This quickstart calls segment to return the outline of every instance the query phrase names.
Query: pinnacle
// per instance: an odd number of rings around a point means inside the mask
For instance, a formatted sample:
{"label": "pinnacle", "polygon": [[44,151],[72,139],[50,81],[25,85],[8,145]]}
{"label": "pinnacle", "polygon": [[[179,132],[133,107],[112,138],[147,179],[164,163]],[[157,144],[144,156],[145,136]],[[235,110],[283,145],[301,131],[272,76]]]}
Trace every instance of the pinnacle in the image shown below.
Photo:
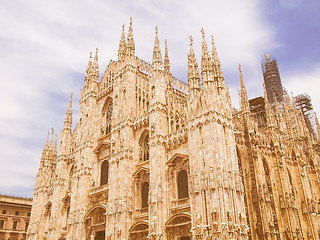
{"label": "pinnacle", "polygon": [[218,58],[217,53],[217,49],[216,49],[213,36],[211,36],[212,40],[212,60],[217,60]]}
{"label": "pinnacle", "polygon": [[158,35],[158,28],[156,25],[155,32],[155,36],[153,52],[153,57],[152,64],[153,68],[158,70],[162,70],[162,58],[160,45]]}
{"label": "pinnacle", "polygon": [[120,61],[124,61],[124,60],[126,53],[126,45],[125,32],[124,27],[125,29],[125,24],[123,24],[122,28],[122,32],[120,42],[119,42],[118,59]]}
{"label": "pinnacle", "polygon": [[211,36],[212,40],[212,56],[213,68],[215,77],[219,77],[222,78],[223,76],[222,74],[221,63],[217,53],[217,49],[216,49],[213,36]]}
{"label": "pinnacle", "polygon": [[68,110],[72,111],[72,104],[73,92],[71,92],[70,99],[69,103]]}
{"label": "pinnacle", "polygon": [[132,16],[130,19],[130,23],[127,37],[127,55],[130,56],[134,56],[135,54],[135,46],[133,34],[132,20]]}
{"label": "pinnacle", "polygon": [[164,66],[164,72],[165,74],[169,74],[170,72],[170,63],[168,54],[167,41],[166,39],[165,42],[165,51]]}
{"label": "pinnacle", "polygon": [[240,94],[240,107],[244,114],[245,113],[249,113],[250,111],[249,103],[247,93],[244,82],[241,65],[239,64],[240,81],[241,85]]}
{"label": "pinnacle", "polygon": [[202,78],[203,82],[205,82],[209,80],[208,72],[212,72],[212,67],[211,58],[208,49],[207,44],[205,38],[205,33],[203,28],[201,29],[202,37],[202,50],[201,65],[201,69],[203,80]]}
{"label": "pinnacle", "polygon": [[64,126],[64,129],[71,129],[72,121],[72,101],[73,93],[72,91],[70,98],[69,105],[66,111]]}
{"label": "pinnacle", "polygon": [[200,89],[200,78],[198,66],[195,56],[194,50],[193,47],[193,37],[191,36],[189,36],[190,42],[190,51],[188,55],[188,79],[189,89]]}
{"label": "pinnacle", "polygon": [[94,60],[96,63],[98,60],[98,48],[97,46]]}
{"label": "pinnacle", "polygon": [[241,88],[245,88],[244,81],[243,77],[241,64],[239,64],[240,79],[241,87]]}
{"label": "pinnacle", "polygon": [[193,37],[191,36],[189,36],[190,42],[190,50],[189,55],[194,57],[195,55],[193,47]]}
{"label": "pinnacle", "polygon": [[207,53],[208,55],[208,51],[207,44],[205,38],[205,33],[203,28],[201,29],[202,37],[202,58],[208,58]]}
{"label": "pinnacle", "polygon": [[92,51],[90,51],[89,65],[93,64],[92,63]]}

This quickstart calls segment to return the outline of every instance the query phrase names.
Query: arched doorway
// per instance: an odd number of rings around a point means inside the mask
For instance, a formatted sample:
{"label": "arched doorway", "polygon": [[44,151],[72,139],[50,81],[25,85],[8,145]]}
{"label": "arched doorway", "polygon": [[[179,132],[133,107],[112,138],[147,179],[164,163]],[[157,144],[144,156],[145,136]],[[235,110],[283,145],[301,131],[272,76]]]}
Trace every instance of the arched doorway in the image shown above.
{"label": "arched doorway", "polygon": [[190,215],[185,213],[180,213],[182,214],[177,214],[173,216],[167,221],[166,226],[166,233],[167,239],[190,240],[191,240],[191,235],[190,231],[191,227],[191,220]]}
{"label": "arched doorway", "polygon": [[106,212],[106,207],[103,205],[99,205],[90,209],[85,216],[85,218],[86,240],[105,240],[106,216],[105,217]]}
{"label": "arched doorway", "polygon": [[147,238],[149,229],[148,222],[144,221],[139,221],[141,222],[138,222],[131,227],[129,231],[130,237],[129,239],[132,240],[146,240]]}

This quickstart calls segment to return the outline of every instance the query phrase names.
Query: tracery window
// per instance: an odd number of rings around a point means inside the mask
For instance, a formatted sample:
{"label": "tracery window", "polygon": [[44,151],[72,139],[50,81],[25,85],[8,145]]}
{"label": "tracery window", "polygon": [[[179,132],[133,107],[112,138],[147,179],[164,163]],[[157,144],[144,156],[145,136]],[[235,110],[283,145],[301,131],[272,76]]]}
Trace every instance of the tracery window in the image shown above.
{"label": "tracery window", "polygon": [[141,208],[145,208],[148,207],[148,200],[149,188],[149,184],[148,182],[144,182],[142,186],[141,193],[141,201],[142,205]]}
{"label": "tracery window", "polygon": [[113,105],[113,104],[114,103],[110,102],[107,108],[106,115],[106,134],[109,134],[111,132],[112,122]]}
{"label": "tracery window", "polygon": [[100,178],[100,186],[104,185],[108,183],[108,179],[109,167],[109,162],[106,160],[102,162],[100,172],[101,173]]}
{"label": "tracery window", "polygon": [[178,174],[177,184],[178,186],[178,199],[181,199],[189,197],[188,186],[188,176],[186,171],[185,170],[181,170]]}

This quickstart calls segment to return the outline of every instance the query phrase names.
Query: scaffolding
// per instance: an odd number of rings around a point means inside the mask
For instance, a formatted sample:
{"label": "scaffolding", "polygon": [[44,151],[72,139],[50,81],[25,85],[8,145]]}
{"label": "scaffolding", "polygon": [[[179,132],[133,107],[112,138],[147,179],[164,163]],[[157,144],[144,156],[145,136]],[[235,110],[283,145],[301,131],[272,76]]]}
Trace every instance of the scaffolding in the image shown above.
{"label": "scaffolding", "polygon": [[301,110],[304,116],[306,123],[307,126],[311,134],[318,137],[319,135],[318,131],[317,133],[316,119],[316,115],[313,109],[313,108],[310,96],[305,93],[303,94],[301,94],[294,97],[294,100],[298,109]]}
{"label": "scaffolding", "polygon": [[270,104],[274,104],[275,100],[275,95],[277,100],[277,101],[282,104],[283,98],[283,94],[284,94],[282,85],[279,71],[276,59],[266,54],[265,60],[264,58],[261,63],[264,80],[265,85],[268,98]]}

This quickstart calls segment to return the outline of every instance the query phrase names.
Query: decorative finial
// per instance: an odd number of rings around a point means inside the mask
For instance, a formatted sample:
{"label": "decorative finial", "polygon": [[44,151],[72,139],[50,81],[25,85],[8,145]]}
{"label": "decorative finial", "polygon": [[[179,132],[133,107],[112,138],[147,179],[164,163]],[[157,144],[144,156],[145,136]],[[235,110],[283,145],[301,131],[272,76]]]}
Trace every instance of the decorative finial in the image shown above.
{"label": "decorative finial", "polygon": [[130,17],[130,25],[132,28],[132,17]]}
{"label": "decorative finial", "polygon": [[242,72],[241,65],[240,63],[239,66],[239,71]]}
{"label": "decorative finial", "polygon": [[90,51],[90,61],[92,58],[92,51]]}
{"label": "decorative finial", "polygon": [[156,35],[158,35],[158,26],[155,27]]}
{"label": "decorative finial", "polygon": [[122,27],[123,33],[125,30],[125,24],[123,24]]}

